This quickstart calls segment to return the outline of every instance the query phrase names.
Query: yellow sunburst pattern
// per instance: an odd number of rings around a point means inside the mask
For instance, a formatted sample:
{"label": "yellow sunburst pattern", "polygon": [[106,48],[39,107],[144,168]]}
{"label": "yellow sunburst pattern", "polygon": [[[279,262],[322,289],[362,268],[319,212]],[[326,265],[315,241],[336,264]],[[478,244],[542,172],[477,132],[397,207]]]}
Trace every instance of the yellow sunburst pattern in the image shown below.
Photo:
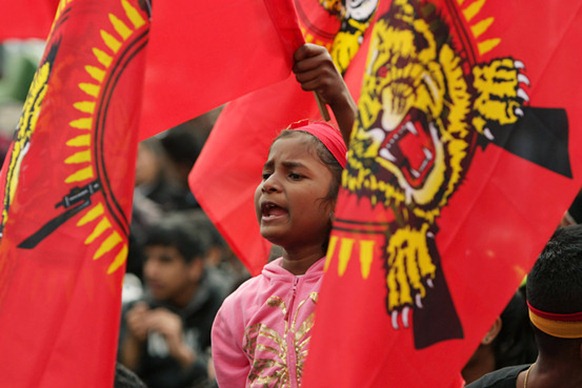
{"label": "yellow sunburst pattern", "polygon": [[490,37],[486,34],[495,21],[495,18],[491,16],[486,16],[484,17],[481,15],[483,8],[486,4],[487,0],[475,0],[471,1],[461,0],[456,0],[456,1],[460,8],[462,16],[469,27],[469,32],[473,37],[476,43],[479,55],[483,56],[498,46],[501,42],[501,38],[497,37]]}
{"label": "yellow sunburst pattern", "polygon": [[[96,135],[96,117],[101,108],[103,86],[123,51],[123,48],[147,22],[141,12],[125,0],[120,0],[124,11],[123,15],[108,13],[109,26],[100,30],[101,44],[91,48],[94,62],[83,66],[87,77],[78,84],[78,88],[83,92],[85,99],[73,102],[73,107],[79,116],[68,123],[74,134],[65,144],[71,150],[64,161],[65,165],[74,166],[74,171],[65,178],[65,183],[77,185],[90,185],[93,180],[97,179],[95,147]],[[87,245],[93,244],[97,245],[92,258],[96,261],[109,253],[113,258],[106,273],[111,274],[121,268],[126,260],[128,249],[127,240],[122,234],[104,205],[105,199],[101,198],[94,206],[88,208],[76,225],[80,227],[93,228],[84,242]]]}
{"label": "yellow sunburst pattern", "polygon": [[371,239],[340,237],[335,235],[330,237],[329,245],[326,258],[325,267],[325,271],[327,271],[333,257],[337,254],[338,260],[338,275],[343,276],[347,268],[347,266],[351,258],[355,257],[360,263],[360,272],[362,279],[367,279],[370,273],[376,247],[377,244],[375,240]]}

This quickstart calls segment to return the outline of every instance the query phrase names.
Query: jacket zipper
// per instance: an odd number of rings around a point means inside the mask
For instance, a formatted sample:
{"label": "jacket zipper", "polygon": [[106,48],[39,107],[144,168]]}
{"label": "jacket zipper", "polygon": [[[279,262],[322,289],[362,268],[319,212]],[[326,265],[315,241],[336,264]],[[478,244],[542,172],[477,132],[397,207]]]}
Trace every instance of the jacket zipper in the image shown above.
{"label": "jacket zipper", "polygon": [[291,295],[288,305],[285,319],[285,323],[288,328],[286,337],[287,347],[287,363],[289,375],[289,381],[290,387],[298,387],[299,385],[297,379],[297,360],[295,338],[295,328],[293,325],[294,316],[292,313],[294,309],[299,277],[295,277],[292,288]]}

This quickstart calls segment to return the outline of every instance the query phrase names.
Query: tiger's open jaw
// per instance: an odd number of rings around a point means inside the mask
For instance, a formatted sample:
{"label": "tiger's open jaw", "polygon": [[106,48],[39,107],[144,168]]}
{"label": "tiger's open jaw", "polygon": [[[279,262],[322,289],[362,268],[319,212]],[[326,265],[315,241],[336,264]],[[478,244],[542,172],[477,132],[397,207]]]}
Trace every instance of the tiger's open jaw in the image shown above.
{"label": "tiger's open jaw", "polygon": [[370,134],[381,143],[378,154],[382,158],[388,161],[399,168],[411,188],[418,188],[423,185],[427,176],[434,166],[435,160],[435,146],[434,141],[438,136],[436,128],[432,122],[428,122],[426,115],[422,112],[416,109],[411,109],[401,122],[399,126],[392,130],[388,131],[382,128],[376,128],[370,131]]}

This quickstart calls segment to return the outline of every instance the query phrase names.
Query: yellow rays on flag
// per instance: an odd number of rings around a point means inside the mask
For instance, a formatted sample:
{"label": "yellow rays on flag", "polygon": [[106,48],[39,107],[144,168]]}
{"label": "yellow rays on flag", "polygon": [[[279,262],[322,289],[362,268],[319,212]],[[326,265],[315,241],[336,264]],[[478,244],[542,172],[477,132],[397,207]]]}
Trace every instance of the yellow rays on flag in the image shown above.
{"label": "yellow rays on flag", "polygon": [[359,252],[359,258],[361,275],[363,279],[367,279],[370,273],[372,262],[374,257],[375,241],[366,239],[340,238],[332,235],[330,238],[328,251],[325,264],[325,270],[327,271],[333,257],[337,251],[338,263],[338,275],[343,277],[350,259],[356,257],[357,252]]}
{"label": "yellow rays on flag", "polygon": [[[67,165],[72,166],[76,169],[64,179],[67,184],[87,184],[96,178],[95,166],[97,155],[93,154],[96,128],[95,121],[96,115],[101,107],[99,105],[103,82],[106,80],[118,53],[124,42],[130,38],[138,28],[142,27],[146,22],[137,10],[126,0],[121,0],[125,15],[121,17],[110,13],[108,18],[111,25],[109,30],[104,29],[100,30],[100,34],[103,46],[91,48],[96,63],[87,64],[84,68],[88,78],[78,84],[79,89],[86,95],[84,99],[73,103],[73,107],[79,114],[77,118],[71,121],[69,125],[73,130],[74,135],[66,142],[66,146],[70,148],[71,152],[63,162]],[[76,225],[80,227],[87,225],[93,227],[92,231],[83,243],[87,245],[100,242],[93,255],[94,260],[99,259],[110,252],[114,257],[106,273],[111,274],[123,266],[128,252],[127,242],[114,227],[102,198],[96,205],[88,209]]]}
{"label": "yellow rays on flag", "polygon": [[494,17],[479,17],[487,0],[475,0],[471,1],[461,0],[457,0],[457,2],[461,8],[462,15],[468,24],[471,32],[477,44],[477,48],[480,55],[484,55],[498,46],[502,39],[495,37],[487,37],[486,33],[494,22]]}

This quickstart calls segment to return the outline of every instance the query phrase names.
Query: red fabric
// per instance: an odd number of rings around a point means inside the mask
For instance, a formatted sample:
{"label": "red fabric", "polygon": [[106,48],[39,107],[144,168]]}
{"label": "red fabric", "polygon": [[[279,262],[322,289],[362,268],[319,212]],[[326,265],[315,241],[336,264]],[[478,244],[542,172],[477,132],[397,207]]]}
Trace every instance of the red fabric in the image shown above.
{"label": "red fabric", "polygon": [[306,132],[312,135],[321,141],[342,167],[345,168],[346,164],[346,158],[347,148],[340,132],[339,129],[323,121],[317,122],[307,120],[303,120],[290,124],[289,129],[297,130]]}
{"label": "red fabric", "polygon": [[[303,119],[322,120],[313,94],[302,91],[294,76],[290,76],[284,81],[249,94],[229,103],[221,113],[189,177],[190,187],[198,201],[225,238],[234,252],[253,275],[258,274],[268,258],[271,245],[260,234],[253,203],[254,192],[261,179],[262,166],[267,156],[270,144],[280,131],[293,122]],[[312,0],[296,2],[299,20],[308,41],[330,44],[339,26],[338,20],[330,15]]]}
{"label": "red fabric", "polygon": [[[64,7],[49,40],[27,100],[12,151],[7,160],[4,204],[3,235],[0,251],[0,343],[7,351],[0,356],[0,376],[13,387],[105,387],[113,385],[120,312],[122,279],[124,274],[138,130],[139,95],[143,79],[148,27],[147,16],[134,1],[105,0],[99,2],[76,0]],[[58,221],[71,211],[71,218]]]}
{"label": "red fabric", "polygon": [[[475,65],[506,57],[523,62],[530,85],[520,85],[529,94],[529,102],[524,102],[525,120],[534,110],[551,108],[566,111],[569,140],[567,150],[555,150],[550,159],[568,154],[572,175],[559,173],[481,138],[468,150],[474,152],[465,176],[442,208],[433,225],[434,241],[430,246],[432,257],[440,257],[432,289],[428,284],[422,308],[412,304],[407,329],[400,314],[397,320],[400,328],[394,329],[387,301],[391,294],[403,291],[387,287],[387,268],[394,264],[387,261],[386,241],[408,225],[398,219],[396,211],[385,207],[381,201],[371,202],[364,191],[357,194],[341,189],[332,238],[338,240],[328,253],[329,264],[324,279],[303,380],[303,387],[401,386],[406,387],[449,386],[458,380],[460,371],[493,321],[500,313],[521,282],[581,186],[582,91],[574,86],[582,63],[582,55],[577,48],[577,37],[582,35],[582,3],[577,2],[565,7],[543,1],[510,3],[499,0],[477,2],[432,1],[449,27],[456,48],[473,46],[473,57],[465,52],[465,73]],[[481,21],[492,22],[488,30],[477,39],[467,31]],[[490,38],[501,38],[490,51],[479,55],[476,45]],[[396,2],[383,2],[377,16],[382,17]],[[369,265],[359,259],[370,249],[374,252]],[[452,24],[472,13],[474,20]],[[422,336],[442,338],[422,343]],[[447,303],[442,295],[447,286],[450,294]],[[451,335],[446,331],[457,324],[461,326]],[[554,140],[549,135],[536,140],[542,142]],[[343,242],[344,253],[340,259],[340,247]],[[406,270],[414,270],[412,260]],[[367,63],[360,61],[362,72]],[[349,154],[348,163],[355,155]]]}
{"label": "red fabric", "polygon": [[582,322],[582,312],[572,313],[555,313],[543,311],[536,308],[531,305],[528,300],[527,305],[530,311],[536,315],[542,318],[556,321],[571,322]]}
{"label": "red fabric", "polygon": [[153,6],[152,30],[149,44],[140,139],[144,139],[182,123],[247,93],[286,78],[290,74],[292,53],[303,43],[291,0],[257,0],[228,1],[224,0],[208,2],[205,6],[188,0],[157,1]]}
{"label": "red fabric", "polygon": [[12,38],[22,39],[27,38],[36,38],[45,39],[48,35],[59,1],[55,0],[0,0],[0,41]]}

